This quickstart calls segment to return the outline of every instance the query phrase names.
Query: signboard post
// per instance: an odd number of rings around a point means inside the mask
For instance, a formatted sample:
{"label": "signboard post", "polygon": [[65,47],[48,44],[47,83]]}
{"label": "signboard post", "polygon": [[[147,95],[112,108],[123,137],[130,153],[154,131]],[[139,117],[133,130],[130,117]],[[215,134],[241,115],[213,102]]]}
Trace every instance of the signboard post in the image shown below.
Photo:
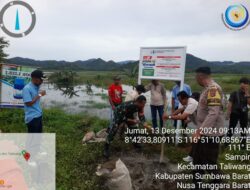
{"label": "signboard post", "polygon": [[[141,80],[144,79],[167,80],[176,81],[180,81],[181,83],[180,90],[183,90],[184,82],[185,71],[186,57],[186,47],[142,47],[140,51],[139,71],[138,84],[141,84]],[[177,131],[179,131],[181,122],[179,120],[177,123]],[[176,144],[180,134],[176,133]]]}
{"label": "signboard post", "polygon": [[23,106],[22,90],[27,83],[30,82],[31,78],[30,76],[32,71],[35,69],[33,68],[22,66],[6,64],[0,64],[0,108],[23,108],[24,104]]}

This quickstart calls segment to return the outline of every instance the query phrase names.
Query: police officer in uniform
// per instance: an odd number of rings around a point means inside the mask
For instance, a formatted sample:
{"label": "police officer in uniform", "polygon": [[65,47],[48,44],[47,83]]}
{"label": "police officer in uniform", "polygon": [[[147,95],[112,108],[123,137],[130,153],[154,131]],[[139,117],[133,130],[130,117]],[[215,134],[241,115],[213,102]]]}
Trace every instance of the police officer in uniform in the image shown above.
{"label": "police officer in uniform", "polygon": [[[223,95],[221,87],[211,78],[211,71],[209,67],[201,67],[196,70],[196,79],[199,85],[203,87],[203,90],[201,94],[197,110],[197,129],[193,136],[193,140],[197,139],[196,149],[194,155],[193,162],[194,166],[198,165],[202,165],[211,166],[217,165],[217,161],[219,153],[219,148],[220,142],[215,140],[220,139],[224,134],[224,120],[223,107],[222,103]],[[194,170],[194,182],[196,185],[196,189],[199,189],[197,185],[200,180],[196,179],[195,175],[196,173],[203,174],[207,171],[208,173],[212,173],[216,174],[221,172],[215,166],[214,169],[207,168],[205,170],[198,169]],[[221,180],[215,180],[211,183],[220,183]],[[201,139],[205,139],[206,140],[202,142]]]}

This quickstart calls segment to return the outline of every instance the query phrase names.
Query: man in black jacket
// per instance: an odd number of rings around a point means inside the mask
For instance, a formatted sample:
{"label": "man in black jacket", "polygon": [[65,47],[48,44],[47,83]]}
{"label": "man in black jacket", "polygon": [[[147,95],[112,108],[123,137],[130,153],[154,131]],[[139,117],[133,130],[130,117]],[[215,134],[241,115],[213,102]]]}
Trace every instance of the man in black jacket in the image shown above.
{"label": "man in black jacket", "polygon": [[[240,126],[242,130],[243,130],[247,129],[248,121],[248,105],[250,105],[249,83],[249,79],[244,77],[242,78],[241,78],[239,82],[240,84],[240,88],[239,90],[232,93],[231,94],[229,100],[228,108],[227,113],[227,117],[225,118],[229,119],[229,128],[227,136],[231,138],[233,134],[236,126],[237,126],[238,122],[240,122]],[[244,138],[246,137],[246,133],[243,131],[240,135]],[[242,144],[243,148],[245,145],[246,140],[244,139],[243,139]]]}

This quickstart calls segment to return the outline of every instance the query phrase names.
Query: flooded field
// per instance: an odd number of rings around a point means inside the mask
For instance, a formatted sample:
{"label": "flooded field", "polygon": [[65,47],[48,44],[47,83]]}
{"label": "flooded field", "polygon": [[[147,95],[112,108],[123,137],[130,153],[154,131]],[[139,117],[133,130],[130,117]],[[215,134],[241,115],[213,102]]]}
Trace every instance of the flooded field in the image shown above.
{"label": "flooded field", "polygon": [[[42,89],[46,90],[47,94],[42,100],[42,105],[44,108],[59,107],[66,111],[68,113],[86,113],[92,116],[96,116],[103,119],[110,119],[110,108],[108,98],[108,93],[106,89],[99,88],[94,86],[91,87],[92,91],[90,94],[87,90],[87,85],[76,86],[75,88],[78,96],[73,96],[71,99],[67,96],[63,95],[62,91],[55,89],[53,85],[49,84],[45,84],[47,85],[43,85]],[[145,115],[147,119],[151,119],[150,106],[149,107],[150,101],[150,93],[148,92],[144,94],[147,99],[147,104],[145,110]],[[127,85],[123,85],[123,88],[127,93],[132,90],[132,87]],[[168,100],[171,100],[171,94],[168,90],[167,94]]]}

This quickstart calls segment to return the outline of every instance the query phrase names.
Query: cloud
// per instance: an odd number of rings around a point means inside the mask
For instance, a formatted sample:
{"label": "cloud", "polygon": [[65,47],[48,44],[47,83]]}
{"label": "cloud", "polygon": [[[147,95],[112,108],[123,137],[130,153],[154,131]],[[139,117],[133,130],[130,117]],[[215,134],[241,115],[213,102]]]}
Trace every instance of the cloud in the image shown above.
{"label": "cloud", "polygon": [[[78,0],[25,0],[35,8],[37,16],[37,24],[33,32],[28,36],[22,39],[13,39],[8,37],[11,45],[8,51],[11,57],[17,56],[28,57],[38,59],[75,60],[101,57],[107,60],[125,60],[138,59],[139,55],[139,48],[142,46],[169,46],[184,45],[188,47],[188,52],[207,60],[230,60],[237,61],[250,60],[249,50],[250,48],[250,37],[249,33],[250,27],[241,31],[231,31],[224,26],[221,19],[221,15],[230,4],[237,3],[243,3],[250,11],[250,3],[246,0],[233,1],[223,0],[208,0],[210,1],[198,0],[187,1],[181,0]],[[7,2],[7,0],[1,0],[0,6]]]}

